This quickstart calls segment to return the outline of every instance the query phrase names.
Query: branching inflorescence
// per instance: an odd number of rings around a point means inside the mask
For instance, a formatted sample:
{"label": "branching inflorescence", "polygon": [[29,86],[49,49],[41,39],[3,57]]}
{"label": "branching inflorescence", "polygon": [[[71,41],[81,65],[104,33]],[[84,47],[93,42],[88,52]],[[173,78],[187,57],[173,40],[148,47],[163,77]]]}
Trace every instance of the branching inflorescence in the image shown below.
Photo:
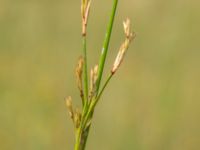
{"label": "branching inflorescence", "polygon": [[[102,51],[100,57],[99,64],[94,66],[90,72],[90,79],[88,81],[87,60],[87,49],[86,45],[87,29],[87,25],[90,9],[91,4],[91,0],[81,0],[81,6],[82,28],[83,52],[83,56],[80,57],[78,61],[75,73],[76,77],[77,84],[82,102],[82,112],[78,108],[74,108],[72,104],[72,100],[71,96],[66,98],[66,105],[68,109],[71,118],[74,124],[75,132],[75,145],[74,150],[84,150],[86,145],[87,139],[91,124],[95,107],[99,100],[105,88],[111,79],[118,69],[124,58],[126,52],[129,46],[135,35],[133,33],[130,28],[131,24],[129,19],[127,18],[123,23],[125,38],[124,42],[121,44],[120,48],[110,72],[105,83],[104,83],[100,89],[101,79],[103,74],[104,66],[106,58],[113,26],[116,11],[118,2],[118,0],[114,0],[113,6],[105,38],[103,45]],[[89,81],[89,85],[88,82]]]}

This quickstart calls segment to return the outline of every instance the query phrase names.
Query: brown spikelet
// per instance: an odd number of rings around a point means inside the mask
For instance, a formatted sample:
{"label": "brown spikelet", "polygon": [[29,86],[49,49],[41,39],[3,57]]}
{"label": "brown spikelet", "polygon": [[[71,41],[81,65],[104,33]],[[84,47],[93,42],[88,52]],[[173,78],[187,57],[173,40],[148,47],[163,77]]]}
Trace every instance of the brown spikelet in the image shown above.
{"label": "brown spikelet", "polygon": [[130,25],[130,20],[127,18],[123,23],[125,36],[126,36],[125,40],[120,47],[119,51],[115,60],[112,68],[111,73],[114,74],[119,67],[123,60],[126,52],[129,47],[130,43],[132,40],[134,36],[133,35],[133,34],[130,29],[131,23]]}
{"label": "brown spikelet", "polygon": [[86,30],[89,14],[90,10],[91,0],[82,0],[81,6],[81,10],[82,24],[82,35],[85,36],[86,34]]}
{"label": "brown spikelet", "polygon": [[83,57],[80,57],[78,61],[78,64],[77,64],[75,72],[77,85],[80,92],[80,95],[83,100],[83,89],[82,80],[83,66],[84,62]]}
{"label": "brown spikelet", "polygon": [[73,121],[74,119],[74,113],[72,104],[72,100],[71,96],[67,96],[69,97],[65,98],[66,106],[68,110],[70,116]]}
{"label": "brown spikelet", "polygon": [[81,118],[81,114],[79,110],[78,109],[78,108],[75,109],[74,118],[74,123],[76,128],[78,128],[80,126]]}
{"label": "brown spikelet", "polygon": [[91,69],[90,74],[90,96],[91,98],[94,92],[95,85],[97,80],[97,77],[98,65],[95,65],[95,67]]}

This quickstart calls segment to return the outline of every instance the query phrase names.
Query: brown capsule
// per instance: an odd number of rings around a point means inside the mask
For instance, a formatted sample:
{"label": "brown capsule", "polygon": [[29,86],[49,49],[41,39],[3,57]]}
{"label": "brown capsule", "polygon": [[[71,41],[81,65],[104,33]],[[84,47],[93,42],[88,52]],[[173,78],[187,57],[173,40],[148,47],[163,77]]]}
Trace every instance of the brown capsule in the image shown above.
{"label": "brown capsule", "polygon": [[68,96],[65,100],[67,109],[68,109],[69,114],[72,119],[74,119],[74,115],[72,103],[72,99],[71,96]]}
{"label": "brown capsule", "polygon": [[78,64],[77,64],[75,72],[77,85],[80,92],[84,91],[83,90],[82,84],[82,80],[83,66],[84,62],[83,57],[80,57],[78,61]]}
{"label": "brown capsule", "polygon": [[81,118],[81,114],[79,110],[78,109],[77,107],[74,114],[74,123],[76,128],[78,128],[80,126]]}
{"label": "brown capsule", "polygon": [[85,36],[86,34],[86,28],[89,15],[90,8],[91,2],[91,0],[82,0],[81,6],[81,10],[82,22],[82,35]]}
{"label": "brown capsule", "polygon": [[123,23],[125,36],[126,36],[125,40],[120,47],[119,51],[115,60],[113,66],[111,70],[111,73],[114,74],[119,67],[123,60],[126,52],[129,47],[130,43],[131,42],[133,38],[133,34],[130,29],[130,20],[127,18]]}
{"label": "brown capsule", "polygon": [[92,97],[94,90],[95,85],[97,80],[98,66],[99,65],[95,65],[95,67],[91,69],[90,74],[90,97]]}

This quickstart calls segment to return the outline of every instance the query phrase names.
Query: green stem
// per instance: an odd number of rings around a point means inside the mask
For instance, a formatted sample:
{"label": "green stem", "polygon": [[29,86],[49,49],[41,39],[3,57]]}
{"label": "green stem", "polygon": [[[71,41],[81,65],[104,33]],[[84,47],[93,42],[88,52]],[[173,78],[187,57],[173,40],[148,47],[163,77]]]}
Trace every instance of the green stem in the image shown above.
{"label": "green stem", "polygon": [[74,150],[85,150],[83,149],[82,136],[84,128],[83,124],[84,125],[85,116],[87,112],[87,108],[88,110],[86,103],[85,104],[83,108],[81,120],[80,125],[76,130],[76,137],[75,146]]}
{"label": "green stem", "polygon": [[[85,128],[87,124],[89,118],[93,116],[93,109],[97,102],[97,101],[100,97],[98,96],[98,91],[99,89],[102,76],[105,62],[109,45],[112,31],[113,25],[114,20],[118,2],[118,0],[114,0],[112,11],[110,18],[109,24],[107,30],[106,35],[103,46],[99,63],[98,76],[96,84],[96,97],[94,98],[88,108],[88,86],[87,67],[87,61],[86,42],[86,38],[87,37],[83,36],[83,44],[84,62],[84,72],[83,76],[84,80],[84,100],[83,111],[80,125],[78,129],[76,131],[76,141],[74,150],[84,150],[87,141],[88,133],[89,135],[90,125],[86,130]],[[103,87],[103,88],[100,93],[100,96],[108,83],[111,77],[109,76],[108,80]],[[84,132],[86,132],[86,135],[83,137]]]}
{"label": "green stem", "polygon": [[[106,81],[98,95],[96,99],[96,103],[97,103],[99,99],[100,99],[102,94],[110,80],[113,76],[112,72],[108,77]],[[95,103],[95,105],[96,105],[96,104]]]}
{"label": "green stem", "polygon": [[84,137],[83,146],[82,144],[83,150],[84,150],[87,142],[88,136],[90,129],[91,125],[90,124],[87,128],[88,129],[85,129],[84,133]]}
{"label": "green stem", "polygon": [[74,150],[80,150],[81,142],[81,131],[79,127],[76,132],[76,140]]}
{"label": "green stem", "polygon": [[110,18],[109,24],[107,30],[103,46],[100,59],[99,63],[98,76],[96,86],[96,95],[98,95],[98,93],[100,85],[103,72],[104,68],[104,66],[106,58],[109,45],[110,41],[110,39],[112,31],[114,20],[116,12],[118,1],[119,0],[114,0],[112,11]]}
{"label": "green stem", "polygon": [[74,150],[83,150],[82,138],[83,128],[84,130],[83,125],[83,121],[85,117],[86,111],[87,113],[88,106],[87,101],[88,103],[88,83],[87,66],[87,50],[86,39],[86,35],[84,35],[82,36],[83,42],[83,52],[84,62],[83,75],[84,91],[83,89],[84,94],[83,109],[81,120],[79,128],[76,129],[76,140]]}
{"label": "green stem", "polygon": [[[98,95],[96,99],[93,99],[91,105],[90,105],[86,114],[82,123],[83,127],[85,128],[89,118],[90,118],[92,119],[94,111],[94,109],[103,92],[108,84],[110,80],[113,76],[113,74],[110,74],[107,79],[101,90],[99,95]],[[85,134],[84,139],[85,137],[83,147],[85,147],[85,146],[89,132],[91,124],[87,127],[86,132],[86,136]]]}
{"label": "green stem", "polygon": [[[75,150],[84,150],[86,145],[87,140],[90,129],[91,123],[87,128],[86,130],[85,128],[87,123],[89,119],[93,117],[94,108],[96,105],[102,94],[109,82],[113,75],[114,74],[110,74],[107,79],[100,92],[96,99],[92,99],[92,102],[90,106],[86,111],[84,108],[83,113],[83,115],[80,126],[77,130],[77,134],[75,135],[77,135],[76,140]],[[84,137],[82,137],[83,135],[84,133]],[[85,139],[82,139],[83,138]],[[84,141],[81,141],[82,140]]]}
{"label": "green stem", "polygon": [[83,55],[84,59],[84,69],[83,73],[84,85],[84,98],[83,107],[86,103],[87,105],[88,93],[88,82],[87,67],[87,52],[86,48],[87,50],[86,40],[86,36],[83,36],[83,53],[84,57]]}

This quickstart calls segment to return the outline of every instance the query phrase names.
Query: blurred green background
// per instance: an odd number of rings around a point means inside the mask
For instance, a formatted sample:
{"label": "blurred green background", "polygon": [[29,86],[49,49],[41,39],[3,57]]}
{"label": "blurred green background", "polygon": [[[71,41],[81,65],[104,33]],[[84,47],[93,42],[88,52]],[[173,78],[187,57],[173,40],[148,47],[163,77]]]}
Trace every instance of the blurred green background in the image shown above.
{"label": "blurred green background", "polygon": [[[200,40],[200,1],[196,0],[120,0],[106,65],[105,75],[109,72],[123,38],[122,20],[129,16],[133,24],[133,28],[137,35],[127,54],[123,64],[109,85],[96,109],[95,117],[87,145],[87,150],[200,150],[200,144]],[[0,150],[72,150],[74,142],[73,131],[73,126],[65,108],[64,97],[71,94],[75,106],[80,106],[80,101],[74,75],[74,68],[81,53],[81,41],[80,0],[0,0]],[[93,66],[98,60],[113,0],[93,0],[89,25],[88,37],[89,67]]]}

